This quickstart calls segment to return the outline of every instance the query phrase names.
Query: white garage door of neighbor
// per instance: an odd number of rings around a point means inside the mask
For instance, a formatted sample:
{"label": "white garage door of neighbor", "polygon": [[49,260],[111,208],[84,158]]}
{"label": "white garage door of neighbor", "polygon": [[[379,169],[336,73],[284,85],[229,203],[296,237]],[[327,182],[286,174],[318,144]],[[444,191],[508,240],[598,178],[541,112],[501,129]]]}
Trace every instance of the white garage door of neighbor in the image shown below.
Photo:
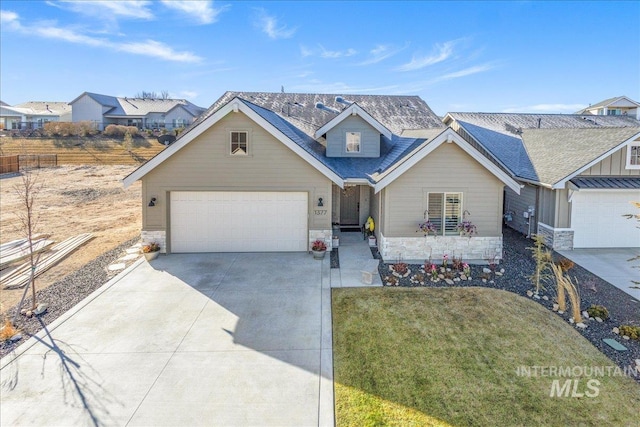
{"label": "white garage door of neighbor", "polygon": [[303,192],[182,192],[171,192],[171,251],[176,253],[185,252],[288,252],[308,250],[308,231],[307,227],[308,207],[307,193]]}
{"label": "white garage door of neighbor", "polygon": [[574,231],[574,248],[623,247],[640,247],[640,230],[636,221],[631,219],[627,219],[622,215],[637,213],[636,208],[629,202],[640,199],[637,191],[590,191],[588,192],[577,192],[573,194],[572,203],[571,227]]}

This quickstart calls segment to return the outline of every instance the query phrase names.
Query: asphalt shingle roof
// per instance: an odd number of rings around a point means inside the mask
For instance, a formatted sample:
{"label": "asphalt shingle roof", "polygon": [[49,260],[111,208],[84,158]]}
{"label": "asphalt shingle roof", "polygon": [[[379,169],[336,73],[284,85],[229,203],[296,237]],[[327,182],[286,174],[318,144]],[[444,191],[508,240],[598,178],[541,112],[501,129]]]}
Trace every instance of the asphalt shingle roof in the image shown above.
{"label": "asphalt shingle roof", "polygon": [[184,99],[161,99],[116,97],[86,92],[86,94],[100,104],[112,108],[104,114],[109,117],[145,116],[150,113],[166,113],[175,108],[181,106],[193,116],[197,116],[206,110]]}
{"label": "asphalt shingle roof", "polygon": [[[344,100],[356,103],[395,135],[401,135],[404,129],[445,128],[441,120],[420,97],[416,96],[357,95],[253,92],[238,92],[228,91],[201,116],[201,121],[212,114],[232,99],[237,97],[276,113],[310,136],[338,114],[350,104],[335,101],[337,96],[341,96]],[[316,108],[316,103],[321,103],[330,110]]]}
{"label": "asphalt shingle roof", "polygon": [[374,182],[370,175],[383,172],[427,140],[431,140],[442,132],[444,128],[422,130],[423,137],[419,138],[404,137],[393,134],[391,140],[381,135],[381,157],[374,158],[326,157],[326,148],[307,134],[299,129],[290,122],[274,112],[246,100],[240,100],[308,153],[321,162],[343,179],[354,178],[363,178]]}
{"label": "asphalt shingle roof", "polygon": [[512,172],[515,177],[547,184],[555,184],[610,150],[640,132],[640,121],[628,116],[590,116],[558,114],[465,113],[449,113],[461,126]]}
{"label": "asphalt shingle roof", "polygon": [[64,102],[31,101],[15,105],[14,107],[22,109],[30,114],[45,115],[60,115],[71,112],[71,107],[68,103]]}

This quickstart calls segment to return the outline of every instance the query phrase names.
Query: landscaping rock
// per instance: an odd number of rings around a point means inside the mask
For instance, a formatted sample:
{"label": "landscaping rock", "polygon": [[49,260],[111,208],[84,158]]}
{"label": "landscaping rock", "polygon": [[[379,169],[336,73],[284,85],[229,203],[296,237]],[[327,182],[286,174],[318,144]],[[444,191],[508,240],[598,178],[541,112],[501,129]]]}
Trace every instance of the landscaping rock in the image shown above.
{"label": "landscaping rock", "polygon": [[630,337],[626,335],[622,335],[624,336],[622,338],[626,340],[630,340]]}
{"label": "landscaping rock", "polygon": [[504,274],[500,272],[495,272],[495,275],[497,276],[501,276]]}
{"label": "landscaping rock", "polygon": [[482,281],[483,283],[487,283],[487,280],[483,278]]}
{"label": "landscaping rock", "polygon": [[602,321],[604,320],[599,317],[595,317],[595,320],[600,323],[604,322]]}
{"label": "landscaping rock", "polygon": [[549,299],[549,297],[545,295],[541,297],[543,298],[542,299],[546,301],[550,300]]}
{"label": "landscaping rock", "polygon": [[533,292],[530,290],[529,289],[526,293],[528,297],[532,297],[533,296]]}
{"label": "landscaping rock", "polygon": [[637,368],[640,369],[640,359],[635,359],[635,363]]}
{"label": "landscaping rock", "polygon": [[501,268],[500,271],[501,274],[504,274],[505,273],[505,269],[503,268]]}
{"label": "landscaping rock", "polygon": [[587,311],[583,311],[582,314],[582,316],[588,319],[589,317],[589,315]]}
{"label": "landscaping rock", "polygon": [[558,310],[558,314],[564,314],[564,311],[562,310]]}
{"label": "landscaping rock", "polygon": [[558,311],[559,309],[559,305],[556,303],[554,303],[552,309],[554,311]]}
{"label": "landscaping rock", "polygon": [[460,277],[461,280],[467,280],[467,276],[463,274],[461,274]]}
{"label": "landscaping rock", "polygon": [[587,325],[585,323],[581,322],[580,322],[576,324],[576,327],[583,329],[587,328]]}
{"label": "landscaping rock", "polygon": [[445,279],[445,282],[450,285],[453,285],[454,283],[454,281],[450,279]]}
{"label": "landscaping rock", "polygon": [[439,279],[443,279],[446,277],[442,274],[439,274],[438,277]]}
{"label": "landscaping rock", "polygon": [[569,317],[569,323],[573,324],[574,322],[574,320],[572,316],[570,319]]}
{"label": "landscaping rock", "polygon": [[482,271],[484,272],[482,273],[489,274],[491,273],[491,269],[484,267]]}
{"label": "landscaping rock", "polygon": [[614,327],[612,330],[613,333],[619,335],[619,329],[618,327]]}
{"label": "landscaping rock", "polygon": [[534,294],[533,297],[535,299],[539,299],[537,300],[541,299],[540,295],[536,294]]}

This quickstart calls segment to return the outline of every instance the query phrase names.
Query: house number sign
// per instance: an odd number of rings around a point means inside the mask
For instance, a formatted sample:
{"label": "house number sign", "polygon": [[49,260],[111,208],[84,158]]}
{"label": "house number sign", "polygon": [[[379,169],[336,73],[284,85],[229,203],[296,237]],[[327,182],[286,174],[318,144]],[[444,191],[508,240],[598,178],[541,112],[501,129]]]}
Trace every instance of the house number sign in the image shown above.
{"label": "house number sign", "polygon": [[317,216],[326,216],[327,212],[327,210],[314,210],[314,214]]}

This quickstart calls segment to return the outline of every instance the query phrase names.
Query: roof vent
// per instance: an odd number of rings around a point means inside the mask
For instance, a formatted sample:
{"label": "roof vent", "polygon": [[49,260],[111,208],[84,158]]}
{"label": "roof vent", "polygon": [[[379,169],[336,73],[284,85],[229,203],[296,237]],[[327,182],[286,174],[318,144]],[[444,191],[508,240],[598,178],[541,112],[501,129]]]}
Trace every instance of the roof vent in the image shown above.
{"label": "roof vent", "polygon": [[325,106],[323,103],[319,102],[318,101],[315,105],[316,108],[322,110],[336,114],[339,114],[340,112],[340,111],[330,107]]}
{"label": "roof vent", "polygon": [[353,102],[345,99],[341,96],[336,96],[335,98],[335,102],[345,104],[345,105],[349,105],[353,104]]}
{"label": "roof vent", "polygon": [[505,123],[505,130],[513,134],[517,135],[521,135],[523,131],[522,132],[522,128],[517,128],[514,126],[508,123]]}

